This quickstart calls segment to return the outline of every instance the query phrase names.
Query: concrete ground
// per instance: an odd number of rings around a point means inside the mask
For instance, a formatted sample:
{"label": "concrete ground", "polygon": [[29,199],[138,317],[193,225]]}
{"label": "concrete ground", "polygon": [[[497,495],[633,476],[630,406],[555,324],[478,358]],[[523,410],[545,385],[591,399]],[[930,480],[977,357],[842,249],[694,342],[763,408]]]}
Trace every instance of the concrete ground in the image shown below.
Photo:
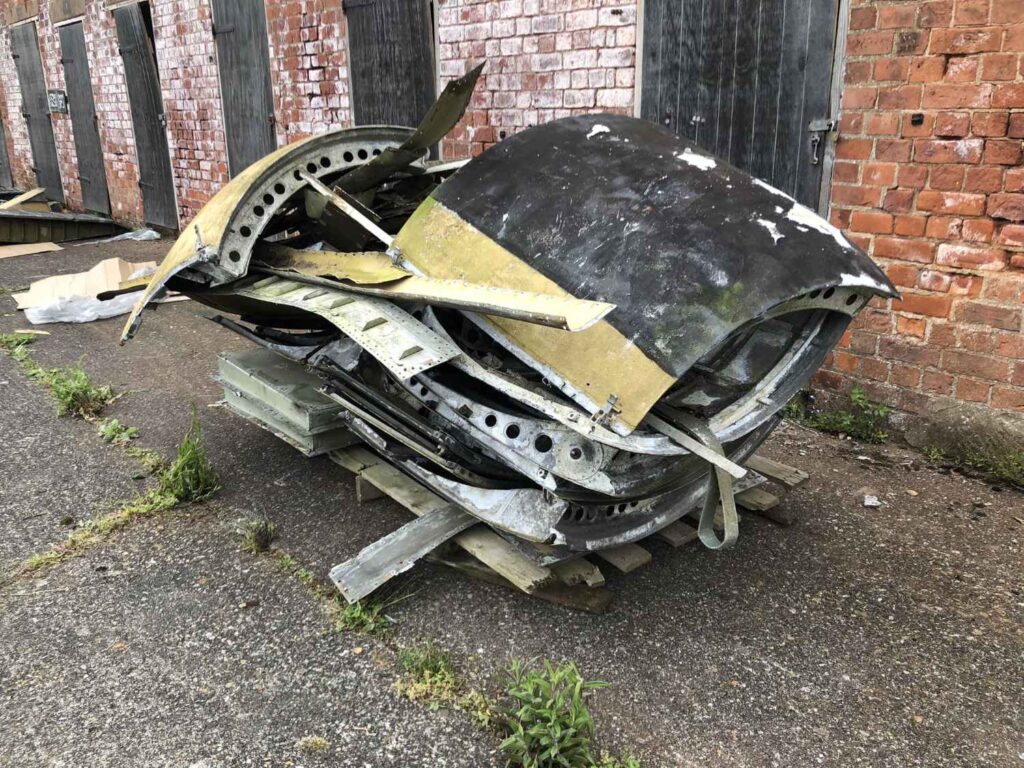
{"label": "concrete ground", "polygon": [[[394,693],[398,670],[391,648],[366,636],[334,632],[320,601],[270,560],[240,551],[237,520],[263,513],[277,524],[280,546],[319,575],[409,517],[388,500],[358,508],[349,476],[324,458],[311,460],[217,406],[218,388],[210,379],[218,352],[249,344],[207,321],[203,307],[187,301],[149,312],[136,340],[123,348],[116,341],[123,319],[49,327],[32,352],[43,366],[66,365],[80,359],[95,380],[125,393],[108,413],[141,431],[138,443],[170,457],[196,403],[223,489],[213,501],[136,523],[36,579],[10,579],[21,560],[63,539],[76,521],[109,511],[150,482],[120,448],[100,442],[95,425],[56,416],[49,396],[0,355],[0,766],[499,766],[498,739],[458,711],[431,711]],[[432,641],[450,651],[472,684],[492,694],[510,657],[576,660],[586,676],[611,683],[592,698],[600,747],[642,755],[644,766],[1024,766],[1024,494],[930,468],[920,455],[889,446],[868,448],[787,425],[771,438],[764,453],[810,472],[812,480],[783,501],[798,521],[788,529],[745,515],[739,545],[727,553],[652,544],[654,563],[629,575],[607,574],[616,602],[603,617],[575,613],[429,565],[414,569],[409,598],[389,610],[398,644]],[[169,243],[85,245],[54,253],[0,260],[0,294],[46,275],[86,269],[102,258],[160,259]],[[26,326],[9,296],[0,295],[0,333]],[[299,753],[296,741],[312,734],[331,743],[326,756]],[[866,492],[886,502],[879,510],[862,506]]]}

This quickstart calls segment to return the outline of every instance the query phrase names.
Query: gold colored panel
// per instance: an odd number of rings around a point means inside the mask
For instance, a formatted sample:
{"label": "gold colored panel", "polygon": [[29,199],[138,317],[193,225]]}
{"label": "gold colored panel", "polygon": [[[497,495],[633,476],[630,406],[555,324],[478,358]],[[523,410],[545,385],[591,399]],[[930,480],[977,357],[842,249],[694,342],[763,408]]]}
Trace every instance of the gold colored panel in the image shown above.
{"label": "gold colored panel", "polygon": [[77,17],[83,16],[85,12],[86,0],[50,0],[50,22],[56,24]]}
{"label": "gold colored panel", "polygon": [[7,8],[4,15],[6,23],[10,25],[38,16],[38,0],[14,0]]}
{"label": "gold colored panel", "polygon": [[[601,408],[615,395],[619,411],[610,423],[619,432],[631,432],[675,380],[606,320],[602,320],[584,331],[573,333],[516,320],[490,317],[491,322],[533,359],[552,369],[591,401],[594,410]],[[557,296],[570,296],[565,290],[432,198],[428,198],[417,210],[397,235],[395,243],[404,257],[430,277],[465,280],[494,286]]]}

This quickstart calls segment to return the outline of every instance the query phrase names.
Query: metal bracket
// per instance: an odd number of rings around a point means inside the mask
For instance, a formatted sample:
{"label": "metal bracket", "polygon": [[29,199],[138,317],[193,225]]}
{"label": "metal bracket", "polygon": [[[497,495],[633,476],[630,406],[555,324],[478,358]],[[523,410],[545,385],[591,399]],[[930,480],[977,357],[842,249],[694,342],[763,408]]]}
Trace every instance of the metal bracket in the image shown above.
{"label": "metal bracket", "polygon": [[811,140],[811,147],[812,153],[811,164],[816,166],[820,164],[821,160],[820,153],[820,148],[827,134],[834,134],[838,132],[838,121],[830,118],[820,118],[809,121],[808,130],[812,135]]}

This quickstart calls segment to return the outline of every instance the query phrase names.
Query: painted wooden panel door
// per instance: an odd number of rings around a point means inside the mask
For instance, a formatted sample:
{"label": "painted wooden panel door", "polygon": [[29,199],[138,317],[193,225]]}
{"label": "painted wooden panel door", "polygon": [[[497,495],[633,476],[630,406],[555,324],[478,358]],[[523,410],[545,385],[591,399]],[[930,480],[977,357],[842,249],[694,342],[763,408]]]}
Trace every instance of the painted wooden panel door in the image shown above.
{"label": "painted wooden panel door", "polygon": [[666,126],[735,165],[776,186],[814,209],[818,206],[824,159],[823,137],[808,130],[812,121],[829,117],[832,68],[837,29],[837,0],[645,0],[641,103],[641,116]]}
{"label": "painted wooden panel door", "polygon": [[84,209],[107,215],[111,212],[105,171],[96,114],[82,21],[59,27],[62,60],[68,99],[68,105],[74,138],[78,167],[78,177],[81,184]]}
{"label": "painted wooden panel door", "polygon": [[377,124],[417,126],[435,100],[432,6],[428,0],[344,0],[343,5],[348,27],[354,122],[361,125]]}
{"label": "painted wooden panel door", "polygon": [[2,116],[0,116],[0,189],[13,189],[13,181],[6,140],[6,130],[3,121]]}
{"label": "painted wooden panel door", "polygon": [[30,22],[10,28],[11,42],[23,104],[23,115],[27,123],[30,143],[33,156],[33,168],[40,186],[44,188],[46,198],[63,203],[64,199],[56,150],[37,38],[36,23]]}
{"label": "painted wooden panel door", "polygon": [[234,176],[276,148],[276,139],[265,8],[263,0],[213,0],[214,30],[216,39],[230,173]]}
{"label": "painted wooden panel door", "polygon": [[163,104],[155,55],[144,3],[123,6],[114,10],[120,53],[123,60],[138,161],[144,216],[147,223],[169,230],[176,230],[178,226],[177,210]]}

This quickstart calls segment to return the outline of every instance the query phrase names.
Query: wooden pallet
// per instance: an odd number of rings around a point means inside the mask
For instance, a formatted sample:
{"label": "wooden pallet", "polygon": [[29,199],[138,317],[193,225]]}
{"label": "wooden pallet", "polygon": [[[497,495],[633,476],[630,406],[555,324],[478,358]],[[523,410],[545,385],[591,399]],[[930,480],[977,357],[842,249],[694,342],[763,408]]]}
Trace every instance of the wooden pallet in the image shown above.
{"label": "wooden pallet", "polygon": [[[424,558],[484,581],[515,589],[550,603],[592,613],[604,613],[613,597],[598,561],[623,573],[629,573],[650,563],[654,557],[642,542],[623,545],[549,567],[539,565],[510,542],[480,522],[457,534]],[[354,474],[357,499],[362,505],[387,495],[418,517],[437,512],[450,504],[439,496],[362,446],[354,446],[329,453],[331,459]],[[742,509],[782,525],[792,525],[793,518],[780,504],[780,498],[756,485],[737,494],[737,503]],[[746,464],[747,468],[785,488],[795,488],[810,478],[800,470],[764,457],[754,456]],[[650,537],[678,548],[697,542],[696,516],[698,509],[689,516],[666,526]],[[720,527],[720,512],[715,526]]]}

